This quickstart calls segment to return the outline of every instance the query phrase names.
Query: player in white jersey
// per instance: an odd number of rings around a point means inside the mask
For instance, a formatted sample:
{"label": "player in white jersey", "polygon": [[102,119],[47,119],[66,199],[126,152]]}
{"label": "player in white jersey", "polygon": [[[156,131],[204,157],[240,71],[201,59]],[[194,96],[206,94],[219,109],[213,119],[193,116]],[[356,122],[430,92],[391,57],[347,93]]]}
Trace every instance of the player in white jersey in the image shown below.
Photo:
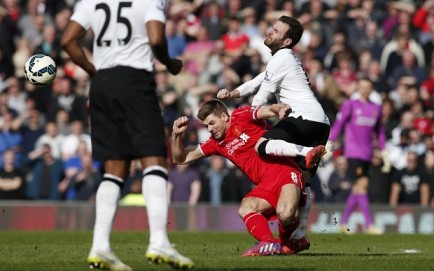
{"label": "player in white jersey", "polygon": [[[101,268],[113,270],[132,270],[129,266],[120,261],[111,249],[109,239],[120,193],[128,174],[128,170],[131,160],[139,159],[143,167],[142,191],[146,201],[150,235],[149,245],[145,257],[152,262],[166,262],[177,268],[193,268],[193,262],[179,253],[170,243],[167,233],[167,216],[168,210],[167,187],[167,153],[163,119],[156,94],[153,70],[154,57],[167,67],[168,71],[173,74],[179,74],[183,64],[181,60],[169,58],[165,34],[167,0],[130,1],[110,0],[86,0],[78,3],[61,40],[62,45],[73,61],[81,67],[92,77],[89,96],[90,106],[92,148],[94,159],[104,161],[105,174],[96,194],[96,218],[92,246],[87,260],[92,268]],[[80,43],[88,29],[92,29],[94,35],[93,52],[93,63],[86,57]]]}
{"label": "player in white jersey", "polygon": [[303,176],[307,186],[305,191],[308,195],[308,201],[301,213],[300,229],[295,232],[290,241],[293,245],[290,249],[295,253],[308,248],[310,244],[305,234],[308,213],[310,208],[310,191],[309,184],[311,178],[316,172],[320,158],[326,153],[325,148],[330,130],[330,122],[323,109],[311,90],[309,80],[298,58],[291,49],[298,43],[304,31],[301,23],[292,17],[282,16],[275,23],[263,43],[271,49],[272,56],[264,71],[253,79],[243,84],[232,91],[221,89],[216,96],[221,99],[242,97],[257,92],[253,99],[252,105],[259,106],[266,103],[270,94],[274,94],[278,102],[287,104],[291,107],[292,111],[288,117],[280,121],[267,132],[257,143],[255,147],[257,152],[261,155],[269,155],[298,157],[299,164],[303,170]]}

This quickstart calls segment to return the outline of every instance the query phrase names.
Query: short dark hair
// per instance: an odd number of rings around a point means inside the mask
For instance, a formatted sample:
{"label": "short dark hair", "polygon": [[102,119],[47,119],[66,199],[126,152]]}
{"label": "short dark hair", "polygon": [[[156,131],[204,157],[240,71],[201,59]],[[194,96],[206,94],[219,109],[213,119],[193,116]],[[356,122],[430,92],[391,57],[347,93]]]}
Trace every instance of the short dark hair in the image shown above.
{"label": "short dark hair", "polygon": [[229,115],[228,112],[226,105],[221,101],[216,99],[212,99],[202,104],[197,114],[197,117],[202,121],[206,119],[209,115],[213,114],[219,117],[224,113],[225,113]]}
{"label": "short dark hair", "polygon": [[284,38],[289,38],[293,41],[292,42],[287,48],[291,48],[295,46],[300,40],[304,31],[304,29],[300,22],[296,19],[292,17],[286,16],[281,16],[278,20],[288,25],[289,27],[288,31],[286,32]]}

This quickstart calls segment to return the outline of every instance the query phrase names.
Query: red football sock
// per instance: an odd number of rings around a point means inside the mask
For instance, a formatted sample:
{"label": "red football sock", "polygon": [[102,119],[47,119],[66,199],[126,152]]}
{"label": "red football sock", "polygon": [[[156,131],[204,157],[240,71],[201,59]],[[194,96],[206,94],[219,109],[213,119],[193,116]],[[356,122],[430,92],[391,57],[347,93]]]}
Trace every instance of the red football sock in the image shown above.
{"label": "red football sock", "polygon": [[274,238],[272,233],[268,224],[268,220],[262,215],[258,213],[252,212],[244,216],[243,219],[249,233],[259,241],[272,242],[276,242],[275,238]]}
{"label": "red football sock", "polygon": [[289,225],[283,225],[280,221],[278,222],[279,238],[279,242],[284,244],[285,243],[289,242],[289,240],[295,230],[296,230],[300,223],[300,222],[299,218],[297,221]]}

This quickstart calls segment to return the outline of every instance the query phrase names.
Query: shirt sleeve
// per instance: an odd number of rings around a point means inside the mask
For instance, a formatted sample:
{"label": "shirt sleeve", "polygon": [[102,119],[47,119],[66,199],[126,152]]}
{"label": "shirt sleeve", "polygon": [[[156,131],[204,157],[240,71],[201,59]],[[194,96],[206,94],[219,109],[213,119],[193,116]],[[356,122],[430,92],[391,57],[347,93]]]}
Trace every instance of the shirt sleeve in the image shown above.
{"label": "shirt sleeve", "polygon": [[351,106],[352,101],[350,100],[342,104],[340,111],[337,116],[336,120],[331,129],[329,138],[331,141],[335,141],[343,131],[346,123],[351,116],[351,110],[352,104]]}
{"label": "shirt sleeve", "polygon": [[217,151],[215,140],[212,139],[212,138],[208,138],[210,139],[203,141],[199,143],[199,147],[205,157],[208,157],[214,154],[218,154]]}
{"label": "shirt sleeve", "polygon": [[265,74],[265,72],[263,72],[259,74],[254,78],[244,83],[238,87],[236,89],[240,92],[240,96],[243,97],[253,93],[257,91],[259,88],[264,78]]}
{"label": "shirt sleeve", "polygon": [[75,10],[72,16],[71,15],[71,20],[75,21],[79,24],[85,29],[88,30],[91,26],[91,20],[93,17],[92,11],[89,5],[89,1],[88,1],[82,0],[84,1],[79,1],[75,7]]}
{"label": "shirt sleeve", "polygon": [[166,14],[165,14],[168,7],[168,3],[167,0],[151,0],[148,7],[146,10],[146,14],[144,15],[145,21],[145,23],[149,21],[159,21],[163,23],[167,22],[166,21]]}

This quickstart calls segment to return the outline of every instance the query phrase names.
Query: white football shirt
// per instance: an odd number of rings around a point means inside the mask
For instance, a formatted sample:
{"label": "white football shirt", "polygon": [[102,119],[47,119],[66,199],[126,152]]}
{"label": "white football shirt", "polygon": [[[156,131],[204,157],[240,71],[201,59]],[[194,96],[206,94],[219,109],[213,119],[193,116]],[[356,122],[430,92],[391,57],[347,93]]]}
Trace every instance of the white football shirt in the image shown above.
{"label": "white football shirt", "polygon": [[292,109],[290,116],[296,118],[300,116],[304,119],[324,123],[330,125],[329,120],[310,87],[309,81],[300,61],[291,49],[279,49],[272,57],[266,66],[266,70],[251,80],[243,84],[237,88],[242,96],[252,93],[258,90],[253,100],[252,105],[256,106],[265,104],[270,93],[274,93],[278,102],[289,105]]}
{"label": "white football shirt", "polygon": [[149,21],[154,20],[166,23],[166,18],[167,0],[144,0],[140,1],[110,0],[85,0],[78,3],[71,18],[87,30],[91,28],[94,33],[93,56],[93,61],[97,70],[119,66],[125,66],[152,71],[153,67],[154,57],[150,45],[145,24]]}

